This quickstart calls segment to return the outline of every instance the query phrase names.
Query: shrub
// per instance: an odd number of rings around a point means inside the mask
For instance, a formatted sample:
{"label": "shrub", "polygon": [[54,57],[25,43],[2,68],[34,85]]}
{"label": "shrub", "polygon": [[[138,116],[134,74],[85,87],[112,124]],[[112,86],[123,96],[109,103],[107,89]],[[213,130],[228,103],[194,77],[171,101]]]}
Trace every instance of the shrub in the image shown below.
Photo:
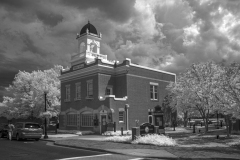
{"label": "shrub", "polygon": [[104,139],[105,141],[118,142],[131,142],[132,138],[132,136],[111,136],[113,137],[108,137]]}
{"label": "shrub", "polygon": [[153,134],[151,135],[141,136],[137,137],[137,139],[133,141],[132,140],[132,136],[114,136],[105,138],[104,141],[119,142],[131,142],[133,144],[151,144],[159,146],[175,146],[177,144],[176,141],[171,138],[167,137],[169,136]]}
{"label": "shrub", "polygon": [[152,134],[153,135],[149,135],[138,137],[136,137],[138,138],[131,143],[135,144],[151,144],[159,146],[175,146],[177,144],[176,141],[169,137],[164,135]]}

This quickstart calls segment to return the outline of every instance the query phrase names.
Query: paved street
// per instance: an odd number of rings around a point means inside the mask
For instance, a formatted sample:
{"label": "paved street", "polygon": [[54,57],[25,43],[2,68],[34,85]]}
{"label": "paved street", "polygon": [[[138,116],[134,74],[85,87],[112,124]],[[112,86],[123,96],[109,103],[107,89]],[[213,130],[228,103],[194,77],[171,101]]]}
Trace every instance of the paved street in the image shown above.
{"label": "paved street", "polygon": [[60,147],[54,146],[52,142],[40,141],[26,140],[28,141],[15,141],[17,140],[10,141],[4,138],[1,138],[0,141],[1,146],[0,147],[0,154],[1,160],[52,160],[56,159],[67,160],[77,160],[79,159],[84,160],[118,160],[151,160],[145,158],[122,155],[107,153],[103,153],[92,151],[77,149],[62,147]]}

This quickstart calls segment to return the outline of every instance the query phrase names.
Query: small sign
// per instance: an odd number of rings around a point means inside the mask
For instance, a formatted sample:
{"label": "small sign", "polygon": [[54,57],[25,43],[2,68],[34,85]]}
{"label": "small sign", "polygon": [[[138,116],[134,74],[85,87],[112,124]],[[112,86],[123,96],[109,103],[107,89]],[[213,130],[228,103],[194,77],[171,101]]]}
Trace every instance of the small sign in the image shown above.
{"label": "small sign", "polygon": [[154,125],[153,125],[149,123],[143,123],[140,127],[140,135],[153,134],[154,132]]}
{"label": "small sign", "polygon": [[110,122],[108,123],[107,124],[107,131],[113,131],[114,129],[114,123]]}
{"label": "small sign", "polygon": [[73,66],[73,70],[77,70],[83,68],[84,66],[84,64],[80,64],[80,65]]}
{"label": "small sign", "polygon": [[163,112],[161,106],[158,105],[154,107],[155,109],[154,113],[155,112]]}

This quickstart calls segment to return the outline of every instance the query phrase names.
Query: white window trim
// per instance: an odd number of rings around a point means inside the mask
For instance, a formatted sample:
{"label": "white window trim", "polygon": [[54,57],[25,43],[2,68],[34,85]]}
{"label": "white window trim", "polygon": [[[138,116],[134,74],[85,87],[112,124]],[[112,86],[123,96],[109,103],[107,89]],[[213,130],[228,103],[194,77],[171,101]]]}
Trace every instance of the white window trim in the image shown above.
{"label": "white window trim", "polygon": [[[159,96],[158,89],[158,83],[150,82],[150,99],[154,101],[157,101]],[[153,93],[152,91],[153,95],[153,98],[151,98],[151,86],[153,86]],[[155,87],[157,87],[157,92],[155,92]],[[155,93],[157,93],[157,97],[155,97]]]}
{"label": "white window trim", "polygon": [[[152,115],[148,115],[148,123],[152,124],[153,125],[153,116]],[[152,119],[152,123],[149,122],[149,117],[151,117]]]}
{"label": "white window trim", "polygon": [[155,82],[150,82],[150,85],[153,85],[158,86],[159,84]]}

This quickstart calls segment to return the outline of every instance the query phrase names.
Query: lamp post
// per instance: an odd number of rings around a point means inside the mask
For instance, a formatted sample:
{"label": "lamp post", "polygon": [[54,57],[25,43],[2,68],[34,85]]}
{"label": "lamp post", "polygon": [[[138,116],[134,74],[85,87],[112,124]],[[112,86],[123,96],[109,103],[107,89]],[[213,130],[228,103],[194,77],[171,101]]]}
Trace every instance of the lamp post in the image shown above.
{"label": "lamp post", "polygon": [[[45,126],[44,135],[44,139],[47,139],[48,138],[47,131],[47,119],[45,115]],[[47,90],[44,91],[45,103],[45,112],[47,111],[47,107],[46,109],[47,103],[46,105],[47,97]]]}
{"label": "lamp post", "polygon": [[130,129],[129,128],[128,115],[128,110],[130,106],[128,105],[130,104],[125,104],[126,118],[126,130]]}

